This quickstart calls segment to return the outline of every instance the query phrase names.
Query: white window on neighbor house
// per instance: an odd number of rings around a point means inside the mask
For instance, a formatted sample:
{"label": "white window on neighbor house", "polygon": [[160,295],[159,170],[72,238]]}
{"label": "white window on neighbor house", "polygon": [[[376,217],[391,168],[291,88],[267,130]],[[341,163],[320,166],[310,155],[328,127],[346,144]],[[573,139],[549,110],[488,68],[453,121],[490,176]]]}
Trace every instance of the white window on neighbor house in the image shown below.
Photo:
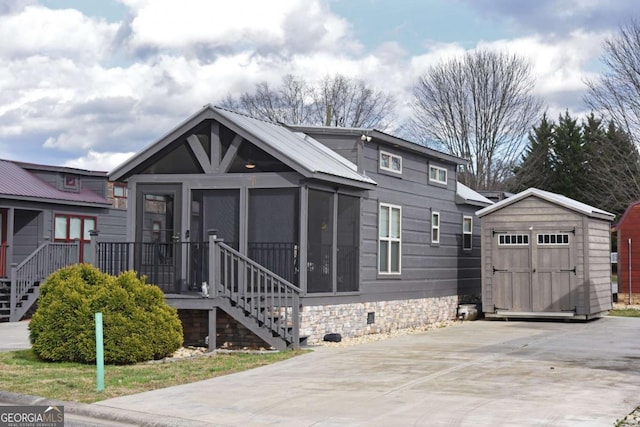
{"label": "white window on neighbor house", "polygon": [[89,232],[96,229],[96,218],[89,216],[77,216],[73,215],[57,214],[54,219],[54,239],[57,241],[71,242],[75,240],[79,240],[83,242],[89,242],[91,238]]}
{"label": "white window on neighbor house", "polygon": [[447,185],[447,169],[432,165],[429,165],[429,181],[437,183]]}
{"label": "white window on neighbor house", "polygon": [[440,213],[438,212],[432,212],[431,217],[431,242],[434,243],[439,243],[440,239]]}
{"label": "white window on neighbor house", "polygon": [[473,228],[473,221],[471,216],[463,216],[462,233],[462,246],[463,250],[472,250]]}
{"label": "white window on neighbor house", "polygon": [[379,273],[384,274],[400,274],[401,270],[401,206],[385,204],[381,203],[379,209]]}
{"label": "white window on neighbor house", "polygon": [[402,157],[397,155],[382,151],[380,151],[380,169],[382,170],[400,174],[402,173]]}

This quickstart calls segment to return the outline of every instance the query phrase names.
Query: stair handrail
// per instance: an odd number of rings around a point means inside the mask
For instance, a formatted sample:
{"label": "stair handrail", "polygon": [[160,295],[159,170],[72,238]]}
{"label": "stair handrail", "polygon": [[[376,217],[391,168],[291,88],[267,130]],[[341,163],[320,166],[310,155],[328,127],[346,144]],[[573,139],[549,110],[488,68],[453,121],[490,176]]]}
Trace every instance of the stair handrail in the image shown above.
{"label": "stair handrail", "polygon": [[[209,234],[209,251],[209,297],[218,297],[220,293],[242,307],[248,315],[289,343],[295,349],[299,349],[299,317],[301,289],[291,283],[240,252],[227,245],[214,234]],[[231,281],[223,280],[221,261],[223,255],[228,262],[225,268],[225,278]],[[263,286],[271,289],[271,293],[261,292]],[[238,262],[237,275],[235,266]],[[251,280],[251,286],[248,285]]]}
{"label": "stair handrail", "polygon": [[11,265],[11,282],[10,307],[11,321],[18,321],[15,318],[17,303],[21,300],[36,283],[45,279],[53,272],[68,265],[74,264],[79,262],[80,241],[76,241],[72,243],[60,242],[53,242],[46,240],[42,244],[20,263]]}

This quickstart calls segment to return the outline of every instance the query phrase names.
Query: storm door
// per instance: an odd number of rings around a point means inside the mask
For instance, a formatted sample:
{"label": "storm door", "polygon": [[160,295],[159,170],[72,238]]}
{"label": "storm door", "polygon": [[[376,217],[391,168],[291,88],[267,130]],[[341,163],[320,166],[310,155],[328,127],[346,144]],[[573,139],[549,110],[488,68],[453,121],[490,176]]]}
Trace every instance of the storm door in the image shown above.
{"label": "storm door", "polygon": [[147,276],[147,282],[159,286],[164,292],[173,293],[180,292],[183,279],[181,264],[183,258],[184,246],[181,242],[180,218],[181,208],[181,189],[179,185],[139,185],[137,197],[136,245],[134,254],[136,269],[140,274]]}
{"label": "storm door", "polygon": [[532,289],[531,264],[531,245],[529,232],[514,231],[495,234],[493,238],[492,268],[493,278],[493,299],[495,310],[505,310],[517,312],[528,312],[532,311],[531,293]]}
{"label": "storm door", "polygon": [[217,237],[223,239],[224,243],[238,251],[240,247],[239,241],[240,237],[239,219],[240,215],[240,191],[236,189],[217,189],[215,190],[194,190],[192,194],[190,228],[190,287],[195,290],[200,290],[203,282],[208,280],[208,232],[215,229]]}
{"label": "storm door", "polygon": [[278,189],[249,189],[248,235],[247,252],[248,257],[297,286],[298,282],[299,228],[299,188],[280,188]]}

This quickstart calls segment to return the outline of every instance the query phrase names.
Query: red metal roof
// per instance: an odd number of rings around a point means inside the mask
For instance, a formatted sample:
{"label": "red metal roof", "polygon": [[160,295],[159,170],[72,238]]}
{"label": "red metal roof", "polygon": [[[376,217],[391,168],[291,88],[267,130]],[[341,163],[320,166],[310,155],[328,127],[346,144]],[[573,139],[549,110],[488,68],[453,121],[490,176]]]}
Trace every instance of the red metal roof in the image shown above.
{"label": "red metal roof", "polygon": [[80,192],[68,192],[60,190],[43,181],[28,171],[13,162],[4,160],[0,160],[0,197],[5,198],[37,199],[47,202],[58,202],[92,204],[111,205],[107,199],[84,187],[81,188]]}

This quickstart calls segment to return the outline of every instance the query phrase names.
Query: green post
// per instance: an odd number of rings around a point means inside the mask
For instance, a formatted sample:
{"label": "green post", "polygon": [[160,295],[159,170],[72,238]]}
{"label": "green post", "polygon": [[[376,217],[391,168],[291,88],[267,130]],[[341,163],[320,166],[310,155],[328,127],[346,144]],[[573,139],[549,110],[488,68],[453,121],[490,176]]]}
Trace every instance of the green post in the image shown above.
{"label": "green post", "polygon": [[100,392],[104,390],[104,363],[103,340],[103,328],[102,313],[95,313],[96,343],[96,353],[97,375],[97,391]]}

